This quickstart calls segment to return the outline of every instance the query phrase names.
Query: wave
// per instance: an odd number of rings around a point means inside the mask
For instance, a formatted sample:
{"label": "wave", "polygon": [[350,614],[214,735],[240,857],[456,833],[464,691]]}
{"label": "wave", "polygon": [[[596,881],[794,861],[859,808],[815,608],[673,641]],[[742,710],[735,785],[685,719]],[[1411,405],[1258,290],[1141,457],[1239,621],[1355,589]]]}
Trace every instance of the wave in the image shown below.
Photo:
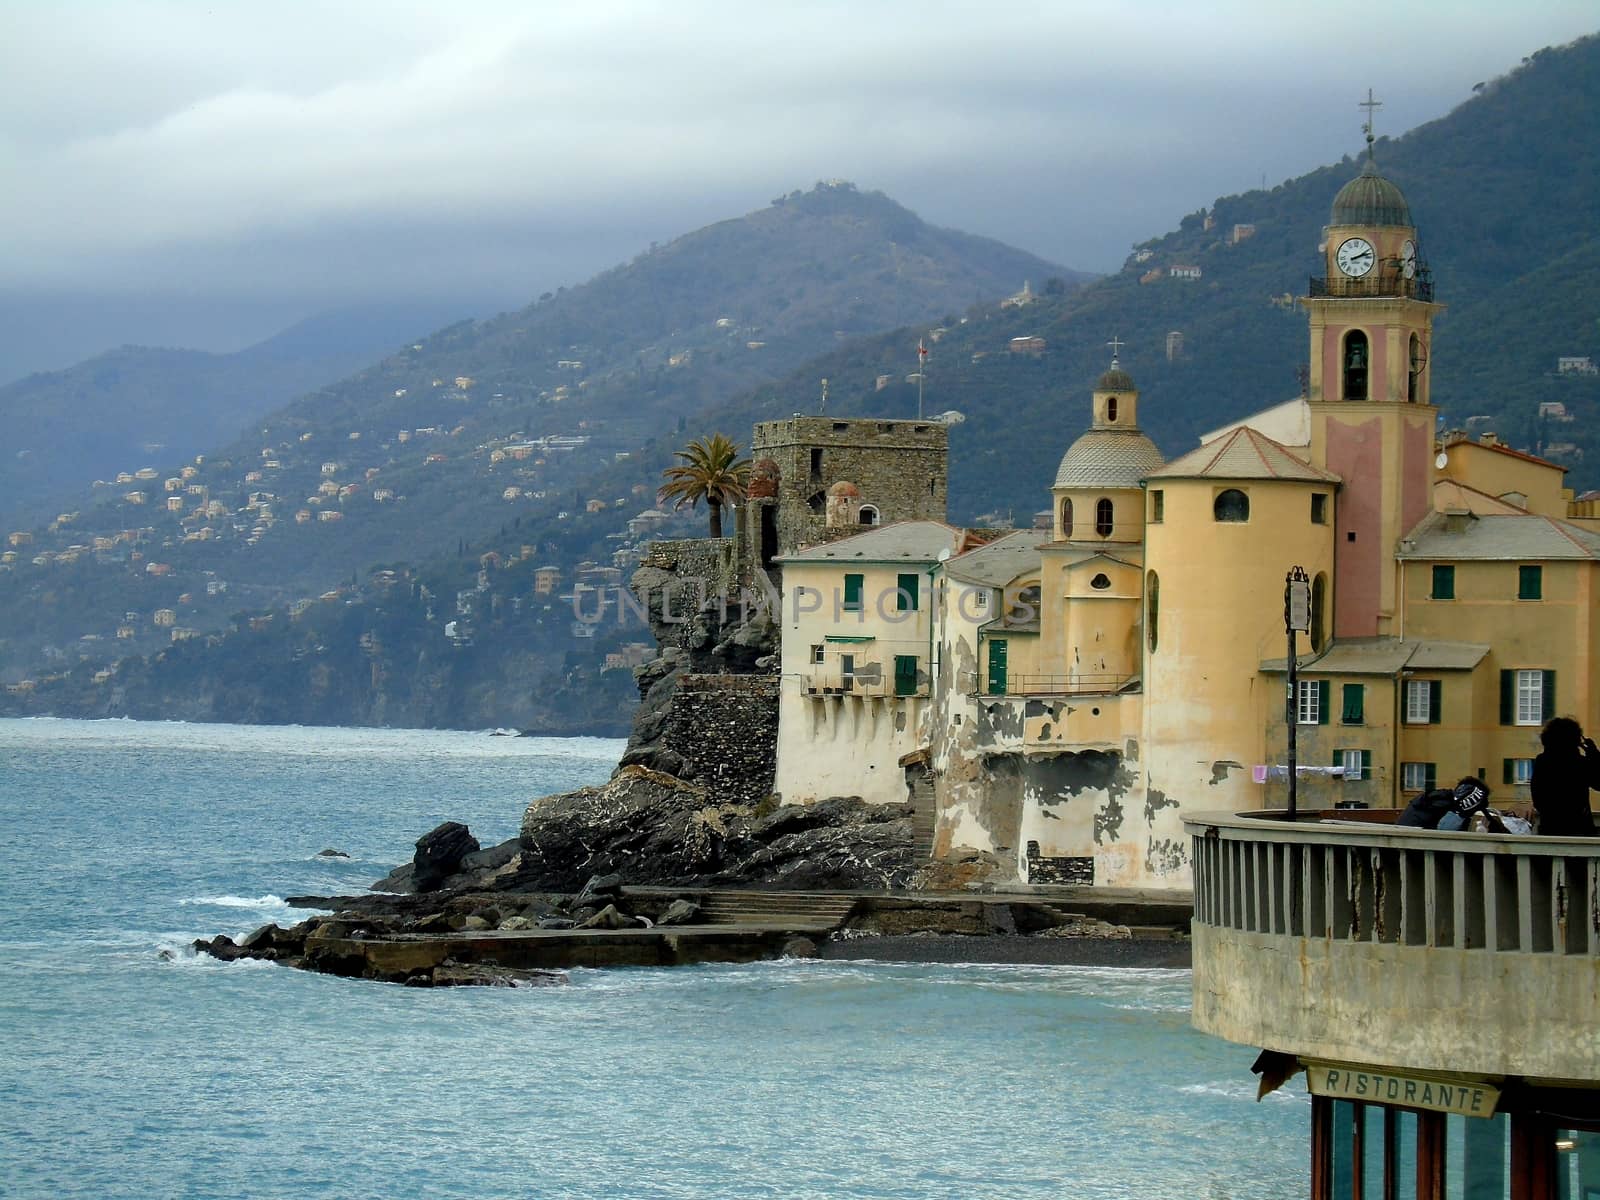
{"label": "wave", "polygon": [[283,897],[269,894],[257,897],[248,897],[229,895],[193,897],[178,900],[181,906],[197,906],[256,909],[263,908],[284,908],[289,906]]}

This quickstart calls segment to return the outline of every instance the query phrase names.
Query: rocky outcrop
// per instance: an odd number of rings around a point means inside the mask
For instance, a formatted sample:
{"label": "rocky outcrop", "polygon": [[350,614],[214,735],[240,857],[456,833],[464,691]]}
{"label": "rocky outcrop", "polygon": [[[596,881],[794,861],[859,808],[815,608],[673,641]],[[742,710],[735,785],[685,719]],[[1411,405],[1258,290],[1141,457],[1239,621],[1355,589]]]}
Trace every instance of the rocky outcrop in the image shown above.
{"label": "rocky outcrop", "polygon": [[815,805],[774,808],[718,803],[697,785],[633,764],[623,768],[604,785],[542,798],[529,806],[522,823],[520,865],[507,886],[574,892],[593,876],[618,875],[630,885],[759,887],[792,890],[878,890],[908,887],[918,867],[908,807],[867,805],[855,798],[835,798]]}
{"label": "rocky outcrop", "polygon": [[417,840],[413,866],[413,886],[418,892],[436,890],[448,876],[456,872],[463,858],[482,847],[466,825],[454,821],[443,823]]}

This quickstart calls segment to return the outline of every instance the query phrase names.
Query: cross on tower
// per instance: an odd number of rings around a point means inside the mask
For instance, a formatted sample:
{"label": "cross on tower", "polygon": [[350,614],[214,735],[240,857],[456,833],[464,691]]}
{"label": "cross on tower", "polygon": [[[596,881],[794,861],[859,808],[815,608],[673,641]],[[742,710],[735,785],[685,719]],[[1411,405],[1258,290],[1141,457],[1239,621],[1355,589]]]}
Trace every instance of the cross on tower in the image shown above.
{"label": "cross on tower", "polygon": [[1373,143],[1375,139],[1373,118],[1376,110],[1381,107],[1383,102],[1376,100],[1370,87],[1366,99],[1358,103],[1358,107],[1366,110],[1366,119],[1362,126],[1365,136],[1370,156]]}
{"label": "cross on tower", "polygon": [[1124,344],[1115,334],[1106,344],[1112,348],[1113,352],[1113,363],[1118,359],[1120,349]]}

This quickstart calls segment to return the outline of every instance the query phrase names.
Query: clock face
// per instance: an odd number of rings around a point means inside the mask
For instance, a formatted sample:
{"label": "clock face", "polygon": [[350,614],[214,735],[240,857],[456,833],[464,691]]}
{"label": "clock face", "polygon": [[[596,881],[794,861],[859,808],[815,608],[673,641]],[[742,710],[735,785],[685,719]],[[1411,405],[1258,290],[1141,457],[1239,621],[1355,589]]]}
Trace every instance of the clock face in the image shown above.
{"label": "clock face", "polygon": [[1335,255],[1336,264],[1345,275],[1352,277],[1363,277],[1371,271],[1375,262],[1375,253],[1372,244],[1364,238],[1354,236],[1344,241],[1339,247]]}
{"label": "clock face", "polygon": [[1408,239],[1402,243],[1400,251],[1401,270],[1404,277],[1409,280],[1415,276],[1417,261],[1417,251],[1414,242]]}

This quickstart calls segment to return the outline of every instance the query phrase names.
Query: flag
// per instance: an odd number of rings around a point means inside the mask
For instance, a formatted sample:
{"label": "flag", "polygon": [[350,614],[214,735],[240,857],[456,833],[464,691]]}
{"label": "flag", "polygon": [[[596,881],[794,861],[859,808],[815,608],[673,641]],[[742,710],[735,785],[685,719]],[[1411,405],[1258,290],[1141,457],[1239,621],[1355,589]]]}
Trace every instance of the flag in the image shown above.
{"label": "flag", "polygon": [[928,351],[923,341],[920,337],[917,350],[919,358],[919,363],[928,356]]}

